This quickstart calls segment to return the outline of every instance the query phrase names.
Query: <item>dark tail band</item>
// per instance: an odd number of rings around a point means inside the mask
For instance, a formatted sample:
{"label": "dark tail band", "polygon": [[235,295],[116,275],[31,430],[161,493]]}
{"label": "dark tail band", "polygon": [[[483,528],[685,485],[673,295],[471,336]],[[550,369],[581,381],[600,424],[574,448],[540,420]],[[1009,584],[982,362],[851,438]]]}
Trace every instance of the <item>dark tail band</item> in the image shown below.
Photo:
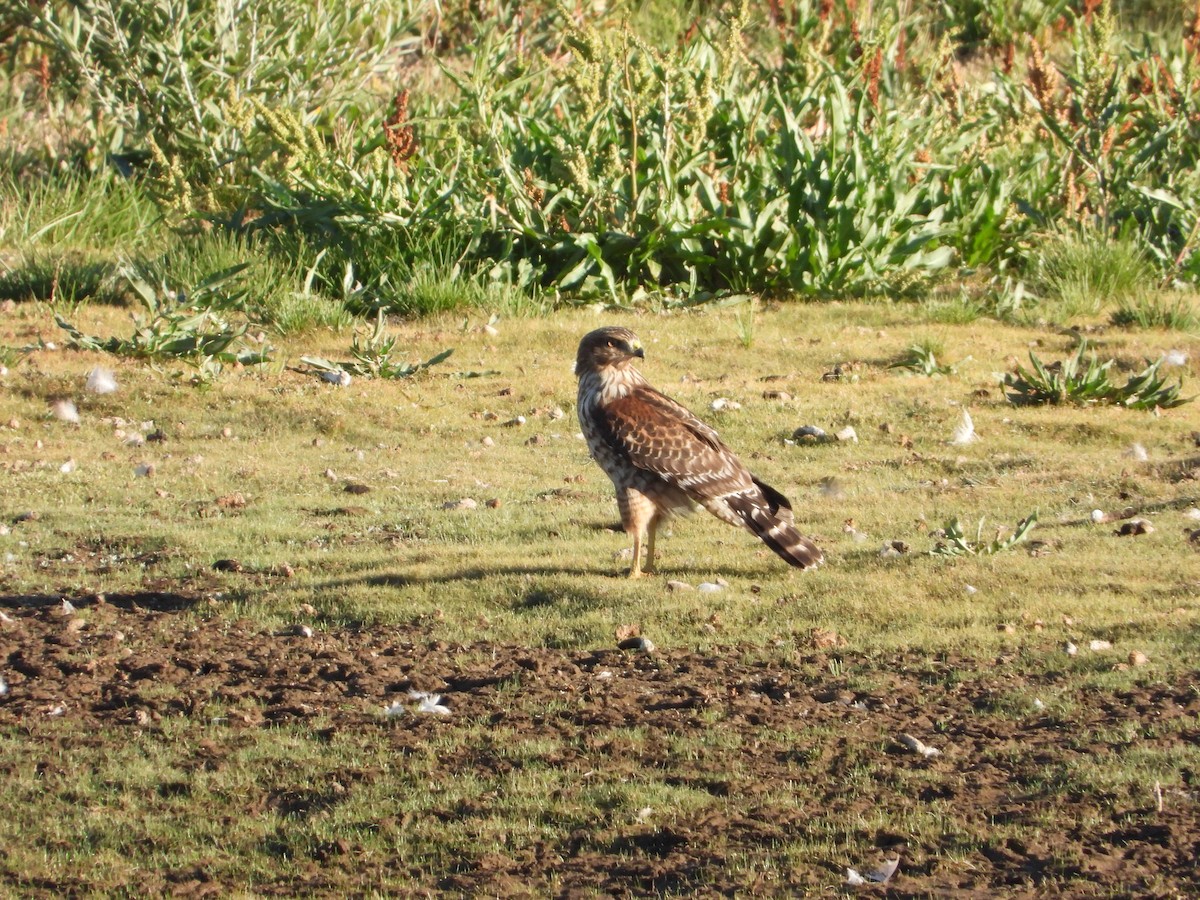
{"label": "dark tail band", "polygon": [[755,484],[761,493],[757,496],[742,494],[728,498],[729,505],[742,519],[748,529],[761,539],[772,551],[789,564],[802,569],[818,565],[824,560],[822,552],[811,540],[798,532],[794,526],[792,510],[787,498],[774,489],[756,479]]}

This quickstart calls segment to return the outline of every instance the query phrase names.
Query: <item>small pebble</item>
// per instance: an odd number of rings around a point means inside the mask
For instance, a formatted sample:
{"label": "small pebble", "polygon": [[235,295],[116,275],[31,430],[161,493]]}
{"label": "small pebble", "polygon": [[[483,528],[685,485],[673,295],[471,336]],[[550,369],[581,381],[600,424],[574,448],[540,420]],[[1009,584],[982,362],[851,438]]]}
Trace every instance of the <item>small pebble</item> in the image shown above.
{"label": "small pebble", "polygon": [[829,440],[828,434],[822,429],[813,425],[805,425],[796,429],[792,436],[793,440],[798,442],[813,443],[821,443]]}
{"label": "small pebble", "polygon": [[619,649],[651,653],[655,651],[655,646],[651,640],[647,638],[639,636],[633,636],[620,641],[617,645]]}
{"label": "small pebble", "polygon": [[1118,536],[1138,536],[1153,533],[1155,529],[1149,521],[1142,519],[1134,519],[1121,525],[1119,529],[1114,533]]}

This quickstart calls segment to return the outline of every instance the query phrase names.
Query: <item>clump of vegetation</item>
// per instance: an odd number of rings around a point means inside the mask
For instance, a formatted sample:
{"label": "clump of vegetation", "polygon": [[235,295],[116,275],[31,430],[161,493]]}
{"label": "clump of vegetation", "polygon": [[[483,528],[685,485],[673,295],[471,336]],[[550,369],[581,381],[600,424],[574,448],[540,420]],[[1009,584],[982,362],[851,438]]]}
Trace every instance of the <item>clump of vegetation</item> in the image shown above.
{"label": "clump of vegetation", "polygon": [[932,555],[943,556],[964,556],[991,555],[1011,549],[1026,539],[1037,523],[1037,515],[1035,511],[1017,523],[1012,534],[1006,537],[997,536],[987,543],[982,537],[985,520],[981,518],[977,527],[977,531],[974,541],[968,540],[958,518],[951,519],[943,528],[944,541],[938,541],[934,548],[930,551]]}
{"label": "clump of vegetation", "polygon": [[1173,330],[1192,333],[1200,332],[1200,313],[1193,298],[1179,296],[1173,302],[1161,296],[1148,296],[1122,303],[1110,316],[1110,321],[1117,327]]}
{"label": "clump of vegetation", "polygon": [[1100,363],[1095,353],[1089,353],[1087,341],[1081,340],[1075,355],[1046,366],[1031,350],[1030,355],[1031,369],[1018,366],[1015,373],[1006,373],[1004,380],[1007,398],[1014,404],[1073,404],[1107,403],[1138,409],[1172,408],[1193,400],[1181,396],[1182,379],[1173,384],[1158,372],[1163,362],[1161,358],[1136,375],[1130,377],[1124,385],[1114,384],[1109,378],[1113,360]]}
{"label": "clump of vegetation", "polygon": [[444,361],[452,355],[453,349],[447,349],[420,363],[402,363],[393,359],[397,338],[387,334],[385,314],[379,310],[372,333],[363,339],[357,333],[353,339],[351,351],[354,360],[338,363],[334,363],[321,357],[309,356],[302,357],[301,362],[314,370],[339,376],[343,373],[361,377],[387,379],[400,379],[409,377]]}
{"label": "clump of vegetation", "polygon": [[[101,172],[109,161],[156,202],[166,224],[184,230],[207,227],[260,237],[257,252],[277,254],[289,272],[310,272],[313,290],[339,304],[342,273],[352,265],[362,286],[351,313],[423,314],[470,303],[470,292],[433,290],[422,273],[502,288],[475,294],[494,306],[512,301],[509,290],[554,300],[700,302],[737,292],[822,299],[867,295],[916,296],[964,266],[988,286],[1029,283],[1061,316],[1089,312],[1144,282],[1200,282],[1200,144],[1190,123],[1200,120],[1200,85],[1194,77],[1193,31],[1172,24],[1136,43],[1119,41],[1118,20],[1106,4],[1042,3],[1016,13],[992,2],[953,9],[929,0],[864,4],[798,3],[786,16],[778,3],[759,16],[746,0],[705,4],[697,16],[626,15],[623,3],[583,20],[552,2],[477,5],[357,0],[335,10],[274,0],[257,4],[253,16],[229,17],[220,5],[175,0],[53,0],[0,14],[0,36],[10,36],[12,71],[37,71],[36,85],[11,84],[8,134],[43,131],[55,140],[18,139],[21,170]],[[61,237],[105,216],[67,212],[52,223],[22,227],[23,234]],[[960,66],[965,52],[981,54],[969,79]],[[944,315],[976,315],[962,304]]]}
{"label": "clump of vegetation", "polygon": [[130,269],[122,273],[127,286],[145,310],[134,316],[134,331],[131,336],[102,338],[84,333],[60,316],[55,317],[57,324],[68,334],[68,344],[79,349],[154,360],[179,359],[194,364],[202,381],[220,374],[222,363],[238,363],[244,365],[260,364],[268,360],[269,348],[253,349],[245,345],[245,338],[250,322],[230,319],[229,312],[241,309],[244,304],[244,292],[225,290],[247,266],[242,264],[214,274],[203,280],[192,292],[171,290],[164,281],[154,285]]}
{"label": "clump of vegetation", "polygon": [[894,362],[888,366],[892,369],[902,369],[914,374],[918,374],[927,376],[952,375],[956,370],[954,365],[947,363],[939,363],[937,357],[943,353],[942,348],[933,342],[926,340],[912,345]]}
{"label": "clump of vegetation", "polygon": [[1140,292],[1150,289],[1156,282],[1155,274],[1140,247],[1131,240],[1113,240],[1090,229],[1078,235],[1057,235],[1047,242],[1038,265],[1036,290],[1046,303],[1038,311],[1049,313],[1051,318],[1064,321],[1080,316],[1095,316],[1112,303],[1124,303]]}

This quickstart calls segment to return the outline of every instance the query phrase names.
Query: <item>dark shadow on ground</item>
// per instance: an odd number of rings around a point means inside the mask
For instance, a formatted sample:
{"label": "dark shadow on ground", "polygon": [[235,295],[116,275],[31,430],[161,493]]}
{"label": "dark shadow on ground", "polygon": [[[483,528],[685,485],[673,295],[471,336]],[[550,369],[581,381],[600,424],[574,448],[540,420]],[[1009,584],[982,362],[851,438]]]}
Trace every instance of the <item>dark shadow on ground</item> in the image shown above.
{"label": "dark shadow on ground", "polygon": [[76,597],[65,594],[0,595],[0,608],[19,609],[38,609],[59,606],[65,599],[78,609],[105,603],[126,610],[143,610],[157,612],[178,612],[193,608],[199,603],[200,597],[168,592],[147,591],[143,592],[130,592],[100,595],[88,594]]}

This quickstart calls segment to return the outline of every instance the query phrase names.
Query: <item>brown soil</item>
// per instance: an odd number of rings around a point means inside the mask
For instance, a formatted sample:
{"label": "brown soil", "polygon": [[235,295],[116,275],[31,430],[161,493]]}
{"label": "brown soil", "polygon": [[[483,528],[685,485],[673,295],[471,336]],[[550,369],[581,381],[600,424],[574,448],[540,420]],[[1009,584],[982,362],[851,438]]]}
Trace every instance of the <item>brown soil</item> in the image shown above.
{"label": "brown soil", "polygon": [[[653,652],[535,650],[514,646],[449,646],[416,629],[322,630],[314,634],[272,634],[253,624],[185,615],[188,599],[170,594],[77,602],[81,612],[65,615],[56,601],[9,598],[0,605],[12,621],[0,624],[0,674],[11,688],[0,700],[0,729],[23,729],[61,705],[59,720],[102,735],[196,715],[215,701],[232,710],[230,724],[247,729],[311,723],[334,732],[385,728],[397,753],[413,752],[433,735],[459,729],[477,736],[448,744],[447,770],[491,775],[505,762],[481,735],[493,724],[560,747],[550,764],[580,773],[648,770],[665,783],[688,786],[716,798],[703,814],[614,822],[467,860],[422,885],[430,893],[497,895],[797,894],[842,889],[847,865],[865,872],[898,855],[900,867],[889,883],[852,889],[891,896],[1099,895],[1180,896],[1200,892],[1200,800],[1185,778],[1155,793],[1065,791],[1045,775],[1104,754],[1165,749],[1199,741],[1200,697],[1190,676],[1155,679],[1116,692],[1078,686],[1045,660],[981,660],[908,656],[867,658],[834,648],[787,656],[745,648],[710,654],[660,648]],[[348,847],[336,847],[303,869],[305,882],[282,876],[274,891],[349,896],[372,888]],[[453,714],[385,722],[382,707],[411,689],[441,692]],[[753,876],[745,862],[807,837],[807,846],[859,846],[860,858],[776,859]],[[727,735],[728,758],[710,751],[685,760],[666,751],[671,737],[715,731]],[[877,805],[895,822],[939,808],[948,819],[945,829],[872,830]],[[187,885],[224,896],[243,887],[199,872]],[[927,759],[903,745],[906,732],[942,752]],[[1017,709],[1012,704],[1043,692],[1057,699],[1044,709]],[[0,885],[30,891],[19,875],[0,864]],[[841,834],[817,834],[815,822],[842,822]],[[38,740],[69,739],[65,729],[38,731]],[[1126,741],[1101,741],[1096,735],[1132,734]],[[628,727],[642,728],[644,740],[629,741]],[[288,796],[273,798],[284,813]]]}

